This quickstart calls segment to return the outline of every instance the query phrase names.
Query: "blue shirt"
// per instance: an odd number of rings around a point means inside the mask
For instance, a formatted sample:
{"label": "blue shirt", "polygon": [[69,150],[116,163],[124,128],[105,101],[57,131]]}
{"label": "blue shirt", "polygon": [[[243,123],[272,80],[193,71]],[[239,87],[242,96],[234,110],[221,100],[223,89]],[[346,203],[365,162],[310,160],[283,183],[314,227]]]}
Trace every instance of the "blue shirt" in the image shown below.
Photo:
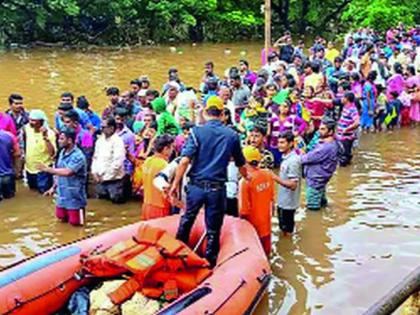
{"label": "blue shirt", "polygon": [[[74,108],[74,110],[78,113],[79,117],[79,121],[82,128],[87,129],[88,129],[88,127],[91,123],[88,114],[82,110],[78,108]],[[64,124],[62,120],[60,115],[56,112],[54,117],[55,125],[56,129],[59,130],[64,126]]]}
{"label": "blue shirt", "polygon": [[85,157],[81,150],[75,146],[69,153],[62,149],[58,158],[56,168],[64,168],[71,169],[74,174],[70,176],[58,176],[57,187],[57,198],[56,203],[58,207],[69,209],[78,209],[83,208],[87,205],[86,187],[87,165]]}
{"label": "blue shirt", "polygon": [[96,131],[100,131],[101,129],[101,120],[98,114],[94,112],[89,110],[88,112],[85,112],[87,115],[91,124],[93,125]]}
{"label": "blue shirt", "polygon": [[227,182],[227,166],[232,156],[237,167],[242,167],[245,163],[245,159],[242,153],[239,136],[230,128],[226,127],[218,120],[211,120],[202,126],[194,127],[186,142],[181,154],[182,156],[189,157],[192,161],[192,165],[188,175],[193,180],[202,181]]}
{"label": "blue shirt", "polygon": [[0,176],[3,176],[14,175],[13,160],[13,136],[7,132],[2,130],[0,130]]}

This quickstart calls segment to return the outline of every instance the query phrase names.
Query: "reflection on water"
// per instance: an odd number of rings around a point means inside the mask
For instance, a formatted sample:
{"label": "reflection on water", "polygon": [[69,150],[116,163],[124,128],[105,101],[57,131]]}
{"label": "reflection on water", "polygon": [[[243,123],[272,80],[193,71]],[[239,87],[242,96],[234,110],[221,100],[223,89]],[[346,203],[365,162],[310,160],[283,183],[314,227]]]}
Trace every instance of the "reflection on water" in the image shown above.
{"label": "reflection on water", "polygon": [[274,220],[274,238],[277,242],[276,253],[272,259],[272,265],[275,278],[271,284],[269,308],[260,307],[261,314],[269,312],[273,314],[359,314],[379,298],[419,264],[420,258],[420,196],[420,143],[419,139],[420,131],[405,129],[393,134],[371,135],[364,137],[353,165],[345,169],[339,169],[338,173],[333,179],[328,190],[330,202],[328,208],[321,212],[308,212],[301,209],[298,213],[297,232],[292,239],[278,238],[278,223]]}
{"label": "reflection on water", "polygon": [[[297,213],[297,233],[290,239],[284,239],[279,234],[277,218],[273,218],[273,253],[271,263],[274,275],[268,296],[263,299],[258,309],[257,314],[359,314],[387,291],[406,274],[419,264],[420,258],[420,179],[420,129],[403,129],[392,134],[364,135],[353,165],[338,172],[331,182],[328,190],[330,205],[322,212],[308,212],[300,208]],[[233,53],[224,56],[223,50],[226,45],[208,45],[193,47],[183,47],[184,55],[171,54],[168,48],[159,48],[124,50],[91,50],[82,52],[55,50],[16,51],[0,55],[0,97],[5,105],[6,97],[13,91],[23,93],[28,108],[41,107],[51,114],[54,110],[60,93],[65,90],[72,90],[76,95],[85,94],[98,110],[104,107],[106,100],[103,91],[104,87],[112,85],[128,88],[128,81],[142,74],[148,74],[158,88],[165,82],[167,69],[173,65],[180,69],[181,78],[189,84],[197,86],[201,76],[203,63],[210,59],[215,61],[218,74],[241,58],[240,50],[247,49],[251,65],[259,62],[259,44],[237,44],[229,46]],[[0,266],[5,266],[51,247],[137,221],[140,214],[140,203],[135,201],[117,206],[98,200],[89,200],[86,227],[76,228],[55,221],[52,199],[41,197],[19,184],[17,198],[0,202]]]}

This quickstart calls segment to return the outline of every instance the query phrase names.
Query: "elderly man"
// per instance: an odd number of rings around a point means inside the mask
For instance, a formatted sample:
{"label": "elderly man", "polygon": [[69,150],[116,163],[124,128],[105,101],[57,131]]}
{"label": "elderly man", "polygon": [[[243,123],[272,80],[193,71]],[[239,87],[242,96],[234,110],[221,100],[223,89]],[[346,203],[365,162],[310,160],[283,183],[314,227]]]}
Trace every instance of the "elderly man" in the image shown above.
{"label": "elderly man", "polygon": [[25,150],[25,159],[26,157],[25,169],[27,182],[30,189],[38,190],[40,193],[44,193],[52,187],[53,183],[52,175],[38,169],[38,164],[50,166],[54,163],[54,159],[56,154],[56,139],[55,134],[52,130],[48,128],[47,119],[45,113],[40,110],[32,110],[29,115],[29,125],[24,126]]}

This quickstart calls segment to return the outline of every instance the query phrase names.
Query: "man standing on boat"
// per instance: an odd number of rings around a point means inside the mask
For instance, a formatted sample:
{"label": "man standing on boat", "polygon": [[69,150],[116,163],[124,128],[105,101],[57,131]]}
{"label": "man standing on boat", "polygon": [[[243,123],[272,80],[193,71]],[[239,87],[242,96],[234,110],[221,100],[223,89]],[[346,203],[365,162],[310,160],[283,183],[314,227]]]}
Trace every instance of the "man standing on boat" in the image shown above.
{"label": "man standing on boat", "polygon": [[245,166],[245,159],[241,150],[239,136],[232,130],[222,124],[223,101],[218,96],[213,96],[208,99],[206,107],[207,123],[200,127],[193,128],[181,154],[181,160],[175,175],[174,181],[170,190],[170,195],[177,198],[180,182],[188,167],[191,163],[189,174],[190,181],[187,187],[186,206],[186,212],[182,215],[176,238],[188,244],[190,232],[199,211],[204,204],[205,207],[205,218],[207,234],[207,247],[205,253],[206,258],[212,266],[216,265],[219,248],[220,233],[226,206],[226,192],[225,183],[227,179],[227,166],[232,156],[243,177],[247,178],[247,172]]}

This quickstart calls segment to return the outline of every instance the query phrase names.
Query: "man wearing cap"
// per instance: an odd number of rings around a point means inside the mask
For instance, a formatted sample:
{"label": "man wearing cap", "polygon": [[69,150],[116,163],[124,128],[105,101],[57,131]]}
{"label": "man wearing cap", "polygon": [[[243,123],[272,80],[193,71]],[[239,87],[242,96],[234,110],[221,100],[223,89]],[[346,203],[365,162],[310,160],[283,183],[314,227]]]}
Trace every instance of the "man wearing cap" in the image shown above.
{"label": "man wearing cap", "polygon": [[205,256],[212,266],[216,265],[219,248],[219,239],[225,211],[226,190],[225,185],[227,178],[227,166],[232,157],[241,174],[247,178],[244,157],[241,150],[239,136],[231,129],[222,124],[223,102],[219,97],[213,96],[208,99],[205,111],[208,118],[206,123],[202,126],[193,128],[182,151],[180,163],[170,190],[170,195],[178,199],[179,185],[188,167],[191,163],[191,168],[188,174],[190,182],[187,188],[186,211],[181,218],[176,238],[188,244],[190,232],[199,211],[204,204],[205,208],[205,216],[207,236],[207,245]]}
{"label": "man wearing cap", "polygon": [[56,152],[56,139],[55,134],[52,130],[48,128],[47,122],[47,118],[44,112],[40,110],[31,110],[29,117],[29,124],[24,127],[25,151],[25,167],[27,183],[30,189],[38,190],[40,193],[44,193],[52,187],[53,183],[53,179],[51,174],[39,170],[37,166],[39,164],[50,166],[53,164]]}
{"label": "man wearing cap", "polygon": [[247,146],[242,150],[247,164],[247,169],[249,176],[249,180],[242,179],[240,182],[239,195],[239,212],[240,216],[250,222],[256,230],[267,257],[270,255],[271,247],[271,215],[273,207],[275,192],[274,181],[270,172],[259,168],[262,157],[260,151],[256,148],[252,146]]}
{"label": "man wearing cap", "polygon": [[306,180],[306,205],[309,210],[318,210],[322,207],[327,205],[326,192],[326,186],[336,169],[338,161],[340,146],[338,141],[334,139],[335,128],[336,124],[334,120],[325,116],[319,128],[320,141],[315,149],[306,154],[300,156],[301,163],[303,167],[304,173]]}
{"label": "man wearing cap", "polygon": [[41,163],[37,166],[39,170],[48,173],[57,177],[56,186],[54,186],[46,193],[51,196],[55,190],[57,191],[56,206],[56,217],[63,222],[68,222],[75,226],[84,224],[84,209],[87,203],[86,189],[87,175],[87,165],[85,157],[82,151],[76,146],[76,131],[68,127],[64,127],[60,130],[58,142],[61,149],[55,168]]}

